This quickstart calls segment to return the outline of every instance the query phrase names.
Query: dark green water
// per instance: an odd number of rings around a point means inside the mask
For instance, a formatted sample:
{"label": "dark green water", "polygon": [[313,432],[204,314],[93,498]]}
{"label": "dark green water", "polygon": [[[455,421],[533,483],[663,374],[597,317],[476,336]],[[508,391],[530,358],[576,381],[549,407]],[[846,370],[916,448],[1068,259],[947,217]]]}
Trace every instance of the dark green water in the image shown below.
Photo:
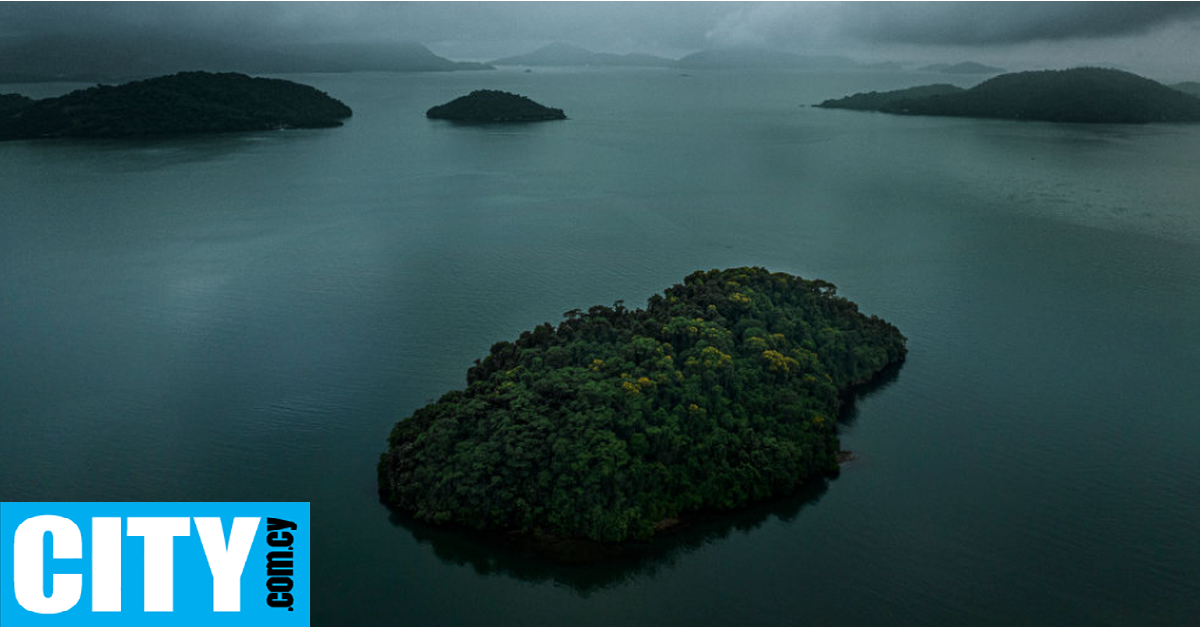
{"label": "dark green water", "polygon": [[[1194,623],[1200,616],[1200,161],[1200,126],[1084,126],[901,117],[807,108],[826,97],[932,81],[900,74],[543,72],[429,75],[358,74],[291,77],[327,90],[356,110],[345,128],[150,142],[0,143],[0,500],[288,500],[312,502],[314,622],[320,624],[959,624]],[[890,382],[860,400],[843,427],[843,445],[862,456],[837,478],[796,497],[699,523],[628,558],[585,567],[553,566],[514,550],[396,519],[376,501],[374,464],[394,421],[464,381],[465,369],[492,344],[574,308],[623,300],[633,306],[696,269],[752,264],[833,282],[864,310],[894,322],[909,337],[909,360]],[[506,88],[567,111],[569,121],[506,128],[466,127],[425,120],[424,109],[477,88]]]}

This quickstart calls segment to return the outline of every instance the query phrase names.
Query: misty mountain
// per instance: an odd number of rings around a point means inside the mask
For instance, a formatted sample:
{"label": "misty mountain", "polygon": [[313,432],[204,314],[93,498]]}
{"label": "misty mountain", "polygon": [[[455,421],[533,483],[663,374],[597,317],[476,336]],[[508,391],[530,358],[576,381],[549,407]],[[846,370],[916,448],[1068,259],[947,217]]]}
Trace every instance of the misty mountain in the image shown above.
{"label": "misty mountain", "polygon": [[905,70],[905,66],[903,63],[892,61],[881,61],[883,62],[861,63],[858,66],[863,69],[874,70],[897,71]]}
{"label": "misty mountain", "polygon": [[935,72],[939,72],[947,74],[997,74],[1005,72],[1005,69],[973,62],[962,62],[954,64],[940,63],[928,65],[919,68],[920,71]]}
{"label": "misty mountain", "polygon": [[576,45],[559,42],[545,46],[530,53],[502,58],[489,62],[495,65],[554,66],[663,67],[676,67],[686,69],[742,69],[765,68],[838,69],[860,67],[853,60],[838,56],[805,56],[767,48],[747,46],[707,49],[687,55],[678,61],[647,54],[623,54],[597,53]]}
{"label": "misty mountain", "polygon": [[560,42],[556,42],[526,54],[507,57],[491,61],[490,64],[501,66],[596,66],[619,67],[668,67],[674,64],[674,60],[647,54],[632,53],[626,54],[618,54],[594,52],[579,46]]}
{"label": "misty mountain", "polygon": [[282,46],[278,49],[299,62],[287,68],[273,71],[278,72],[313,72],[385,71],[414,72],[472,70],[493,70],[491,65],[474,62],[457,62],[438,56],[426,47],[414,42],[384,42],[370,43],[348,42],[347,43],[297,44]]}
{"label": "misty mountain", "polygon": [[1200,82],[1190,81],[1183,82],[1174,84],[1170,86],[1179,91],[1195,96],[1200,97]]}
{"label": "misty mountain", "polygon": [[728,47],[705,50],[688,55],[676,62],[677,67],[689,69],[732,69],[765,68],[828,69],[843,69],[859,67],[856,63],[849,58],[838,56],[807,56],[761,47]]}
{"label": "misty mountain", "polygon": [[183,70],[230,71],[250,74],[316,72],[340,72],[367,70],[415,72],[492,69],[484,64],[455,62],[438,56],[422,45],[410,42],[287,44],[267,47],[206,40],[145,35],[116,37],[94,32],[88,35],[50,36],[27,39],[0,39],[0,82],[32,82],[49,80],[119,82],[173,73]]}

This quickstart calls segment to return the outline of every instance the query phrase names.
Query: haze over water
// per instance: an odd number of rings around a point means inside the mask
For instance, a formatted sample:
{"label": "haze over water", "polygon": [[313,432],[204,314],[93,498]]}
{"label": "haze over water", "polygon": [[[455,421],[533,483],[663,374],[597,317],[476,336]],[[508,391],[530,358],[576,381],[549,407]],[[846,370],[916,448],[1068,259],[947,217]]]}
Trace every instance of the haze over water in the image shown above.
{"label": "haze over water", "polygon": [[[809,108],[825,98],[945,80],[911,73],[538,70],[418,75],[381,73],[287,76],[326,91],[356,111],[343,128],[144,141],[0,143],[0,498],[6,501],[202,500],[308,501],[313,505],[313,624],[563,624],[1190,623],[1200,616],[1200,386],[1200,127],[1193,125],[1099,126],[907,117]],[[859,401],[843,426],[843,446],[861,456],[834,479],[799,496],[707,522],[653,544],[641,558],[568,568],[394,517],[376,500],[375,465],[393,423],[465,381],[465,369],[491,345],[569,310],[622,300],[632,307],[695,270],[751,264],[836,283],[841,294],[898,326],[908,338],[909,359],[890,382]],[[567,112],[568,121],[513,127],[462,126],[424,119],[424,109],[479,88],[508,89]]]}

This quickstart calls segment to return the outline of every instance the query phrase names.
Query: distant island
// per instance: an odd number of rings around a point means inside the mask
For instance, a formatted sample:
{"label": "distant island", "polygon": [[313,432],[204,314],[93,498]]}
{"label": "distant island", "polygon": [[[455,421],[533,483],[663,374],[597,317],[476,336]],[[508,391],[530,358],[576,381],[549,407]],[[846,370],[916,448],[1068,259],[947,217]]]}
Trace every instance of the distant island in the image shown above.
{"label": "distant island", "polygon": [[1099,68],[1076,68],[1065,70],[1030,71],[1006,74],[989,79],[969,89],[955,91],[944,85],[913,88],[891,92],[861,94],[825,101],[815,106],[827,108],[865,109],[897,114],[951,116],[1060,122],[1103,123],[1200,122],[1200,100],[1154,81],[1128,72]]}
{"label": "distant island", "polygon": [[921,71],[936,72],[948,74],[998,74],[1006,71],[1002,68],[995,67],[973,62],[960,62],[962,63],[951,64],[941,63],[924,66],[918,69]]}
{"label": "distant island", "polygon": [[467,95],[455,99],[447,103],[430,108],[426,113],[427,118],[469,122],[492,123],[527,122],[567,119],[563,110],[541,105],[524,96],[497,90],[476,90]]}
{"label": "distant island", "polygon": [[696,272],[648,301],[647,309],[599,306],[567,312],[557,327],[547,322],[521,334],[514,342],[499,342],[467,372],[467,388],[450,392],[395,424],[377,468],[382,500],[424,521],[548,537],[617,541],[648,538],[693,512],[735,509],[754,501],[795,491],[804,483],[839,470],[837,423],[842,396],[906,356],[905,338],[891,323],[863,315],[830,284],[753,267]]}
{"label": "distant island", "polygon": [[11,94],[0,97],[0,140],[52,138],[111,138],[255,131],[289,128],[314,128],[340,126],[353,113],[345,104],[312,87],[280,79],[255,78],[235,73],[186,72],[115,86],[100,85],[53,98],[39,100],[13,99]]}

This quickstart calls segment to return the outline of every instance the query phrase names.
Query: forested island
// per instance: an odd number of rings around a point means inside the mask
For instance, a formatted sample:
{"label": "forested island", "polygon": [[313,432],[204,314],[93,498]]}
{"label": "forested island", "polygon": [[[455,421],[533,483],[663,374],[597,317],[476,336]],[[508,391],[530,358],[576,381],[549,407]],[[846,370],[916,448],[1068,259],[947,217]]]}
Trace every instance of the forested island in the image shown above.
{"label": "forested island", "polygon": [[[1066,69],[1009,73],[989,79],[969,89],[937,91],[950,86],[930,86],[880,93],[858,94],[840,99],[827,100],[815,106],[827,108],[867,109],[896,114],[953,116],[1060,122],[1112,123],[1189,122],[1200,121],[1200,100],[1154,81],[1128,72],[1099,68]],[[922,94],[919,90],[931,90],[935,92]]]}
{"label": "forested island", "polygon": [[10,95],[0,96],[0,140],[76,137],[81,138],[112,138],[256,131],[286,128],[314,128],[338,126],[353,113],[345,104],[312,87],[280,79],[256,78],[234,73],[184,72],[177,74],[112,86],[100,85],[54,98],[35,100]]}
{"label": "forested island", "polygon": [[758,500],[795,491],[805,483],[838,470],[839,443],[836,426],[842,397],[906,355],[905,338],[894,326],[874,316],[865,316],[831,284],[752,267],[698,272],[649,300],[646,309],[601,306],[567,312],[557,327],[545,322],[510,342],[499,342],[467,372],[467,388],[450,392],[395,425],[378,465],[380,494],[386,503],[425,521],[480,529],[612,542],[649,537],[692,512],[733,509]]}
{"label": "forested island", "polygon": [[546,107],[524,96],[497,90],[476,90],[467,95],[455,99],[447,103],[430,108],[425,115],[429,118],[468,122],[484,122],[489,123],[547,121],[567,119],[562,109]]}

